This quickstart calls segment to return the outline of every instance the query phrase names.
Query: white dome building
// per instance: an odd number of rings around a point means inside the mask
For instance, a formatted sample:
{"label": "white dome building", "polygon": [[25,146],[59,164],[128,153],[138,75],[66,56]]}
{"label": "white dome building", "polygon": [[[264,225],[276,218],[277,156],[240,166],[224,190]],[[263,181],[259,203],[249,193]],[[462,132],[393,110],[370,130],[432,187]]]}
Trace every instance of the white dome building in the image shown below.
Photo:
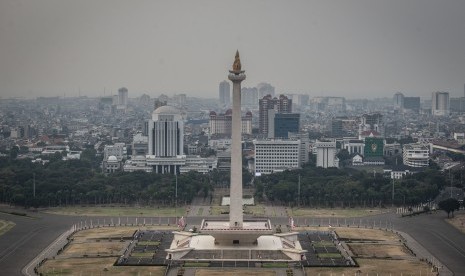
{"label": "white dome building", "polygon": [[161,106],[152,113],[152,118],[148,124],[148,155],[150,155],[149,159],[159,160],[153,164],[155,171],[159,173],[179,173],[180,164],[177,160],[179,156],[183,156],[183,143],[184,129],[181,112],[176,108],[172,106]]}

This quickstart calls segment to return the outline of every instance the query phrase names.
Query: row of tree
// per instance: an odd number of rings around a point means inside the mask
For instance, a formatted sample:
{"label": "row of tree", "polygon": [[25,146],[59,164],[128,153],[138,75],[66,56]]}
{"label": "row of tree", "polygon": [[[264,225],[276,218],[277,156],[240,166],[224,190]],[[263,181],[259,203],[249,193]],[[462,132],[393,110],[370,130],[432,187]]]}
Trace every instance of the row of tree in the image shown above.
{"label": "row of tree", "polygon": [[[181,175],[176,178],[172,175],[140,172],[128,173],[121,172],[105,176],[97,170],[98,163],[92,150],[85,150],[81,156],[81,160],[62,161],[60,153],[51,157],[50,162],[44,165],[33,163],[29,160],[20,160],[9,158],[0,158],[0,202],[28,206],[48,206],[82,204],[129,204],[136,203],[143,204],[172,205],[175,201],[176,182],[178,203],[189,203],[195,195],[208,196],[215,186],[224,187],[229,186],[229,175],[215,170],[208,175],[193,172]],[[243,170],[243,185],[253,184],[256,189],[256,198],[293,206],[297,205],[329,207],[340,207],[393,205],[411,205],[433,200],[448,182],[445,177],[438,169],[431,168],[423,172],[408,176],[401,180],[392,181],[381,174],[374,174],[347,168],[341,169],[332,168],[324,169],[308,165],[301,169],[266,175],[253,179],[248,170]]]}
{"label": "row of tree", "polygon": [[176,185],[177,187],[177,200],[181,203],[186,203],[191,201],[193,197],[199,194],[208,195],[212,188],[212,182],[209,176],[193,172],[175,177],[171,175],[141,172],[127,173],[122,172],[108,175],[96,172],[88,160],[75,160],[63,161],[57,158],[44,165],[33,163],[29,160],[14,160],[3,157],[0,161],[0,202],[25,206],[49,206],[83,204],[127,204],[131,203],[165,205],[173,205],[176,199]]}
{"label": "row of tree", "polygon": [[445,186],[445,178],[441,172],[435,169],[430,169],[423,172],[407,176],[401,180],[392,180],[380,174],[369,173],[352,169],[325,169],[308,166],[300,170],[287,171],[263,176],[255,180],[256,190],[256,196],[294,206],[299,205],[309,206],[340,207],[366,206],[399,205],[411,205],[433,200]]}

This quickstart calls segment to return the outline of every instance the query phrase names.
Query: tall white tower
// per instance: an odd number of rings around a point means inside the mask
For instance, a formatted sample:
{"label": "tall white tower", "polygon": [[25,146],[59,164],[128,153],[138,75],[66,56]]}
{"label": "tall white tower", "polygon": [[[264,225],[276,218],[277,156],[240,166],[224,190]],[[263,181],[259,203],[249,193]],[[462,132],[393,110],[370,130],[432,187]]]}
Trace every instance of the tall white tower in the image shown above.
{"label": "tall white tower", "polygon": [[220,104],[225,105],[229,105],[230,103],[230,84],[226,81],[222,81],[219,86],[219,98]]}
{"label": "tall white tower", "polygon": [[239,52],[237,51],[235,56],[235,60],[228,76],[228,79],[232,81],[233,85],[233,99],[232,122],[232,131],[231,138],[232,142],[231,149],[231,170],[230,193],[230,228],[242,228],[243,224],[243,212],[242,207],[243,203],[242,190],[242,149],[241,144],[242,140],[241,135],[241,82],[246,78],[245,71],[241,70],[241,66]]}
{"label": "tall white tower", "polygon": [[449,115],[450,111],[450,107],[449,94],[448,92],[443,92],[437,91],[439,92],[433,92],[432,95],[432,115],[435,116],[445,116]]}

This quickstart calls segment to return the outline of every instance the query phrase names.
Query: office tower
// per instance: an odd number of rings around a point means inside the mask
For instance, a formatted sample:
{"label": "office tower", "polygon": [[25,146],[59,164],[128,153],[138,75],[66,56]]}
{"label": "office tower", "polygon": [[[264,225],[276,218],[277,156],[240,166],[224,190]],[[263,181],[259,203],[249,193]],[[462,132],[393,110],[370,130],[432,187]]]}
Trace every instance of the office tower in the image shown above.
{"label": "office tower", "polygon": [[447,92],[443,92],[437,91],[439,92],[433,92],[432,95],[432,115],[435,116],[445,116],[449,115],[450,109],[449,97],[449,93]]}
{"label": "office tower", "polygon": [[154,170],[158,173],[179,173],[180,164],[177,164],[176,156],[183,155],[183,141],[184,131],[182,117],[180,112],[177,108],[170,106],[161,106],[152,113],[152,118],[148,124],[149,139],[148,140],[148,154],[160,159],[166,158],[166,162],[158,162],[155,166]]}
{"label": "office tower", "polygon": [[118,109],[126,109],[128,101],[128,89],[124,87],[123,87],[118,90],[117,110]]}
{"label": "office tower", "polygon": [[219,85],[219,98],[220,104],[225,105],[229,105],[230,103],[230,84],[226,81],[222,81]]}
{"label": "office tower", "polygon": [[286,170],[299,168],[301,161],[300,159],[301,155],[301,140],[289,140],[273,139],[271,140],[254,140],[253,142],[255,146],[255,175],[269,174]]}
{"label": "office tower", "polygon": [[292,100],[285,96],[280,94],[279,98],[274,98],[270,95],[266,95],[266,96],[259,100],[259,133],[268,135],[269,131],[269,116],[278,113],[292,113]]}
{"label": "office tower", "polygon": [[402,109],[404,106],[404,95],[402,93],[398,92],[394,94],[394,99],[393,97],[394,103],[394,107],[400,109]]}
{"label": "office tower", "polygon": [[403,100],[403,108],[406,110],[411,110],[417,112],[419,112],[421,106],[420,105],[420,97],[404,97]]}
{"label": "office tower", "polygon": [[327,168],[332,167],[339,167],[339,161],[337,157],[336,156],[337,151],[336,147],[336,143],[335,139],[319,139],[321,140],[317,140],[314,146],[316,150],[317,158],[317,162],[316,166],[319,167]]}
{"label": "office tower", "polygon": [[258,95],[258,99],[262,99],[263,97],[267,95],[271,95],[273,98],[275,94],[275,87],[274,87],[267,83],[260,83],[257,85]]}
{"label": "office tower", "polygon": [[256,106],[258,103],[258,92],[257,88],[253,87],[247,88],[248,87],[243,87],[241,91],[242,94],[241,103],[242,106],[249,106],[256,107]]}
{"label": "office tower", "polygon": [[289,132],[296,133],[298,133],[300,128],[300,114],[296,113],[278,113],[274,115],[274,137],[272,138],[289,138]]}

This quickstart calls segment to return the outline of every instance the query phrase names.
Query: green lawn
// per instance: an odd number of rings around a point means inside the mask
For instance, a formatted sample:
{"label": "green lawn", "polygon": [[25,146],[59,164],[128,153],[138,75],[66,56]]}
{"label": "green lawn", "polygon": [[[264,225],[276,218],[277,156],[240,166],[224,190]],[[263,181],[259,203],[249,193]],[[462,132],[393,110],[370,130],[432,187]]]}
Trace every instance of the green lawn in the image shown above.
{"label": "green lawn", "polygon": [[321,242],[316,242],[312,244],[316,247],[334,246],[334,243],[330,241],[319,241]]}
{"label": "green lawn", "polygon": [[10,221],[0,220],[0,237],[3,234],[7,232],[15,226],[15,223],[14,223]]}
{"label": "green lawn", "polygon": [[316,255],[320,258],[330,258],[335,259],[342,258],[342,255],[338,253],[320,253]]}
{"label": "green lawn", "polygon": [[43,212],[49,213],[65,215],[98,216],[131,216],[152,217],[156,217],[181,216],[186,215],[185,208],[183,207],[179,207],[176,209],[172,207],[122,207],[118,206],[112,207],[106,206],[102,207],[96,206],[84,207],[78,206],[80,207],[56,207],[47,209]]}
{"label": "green lawn", "polygon": [[211,209],[211,215],[215,216],[223,214],[221,213],[223,212],[229,212],[229,206],[212,206]]}
{"label": "green lawn", "polygon": [[249,214],[255,216],[264,216],[265,214],[265,210],[263,206],[261,205],[257,205],[251,206],[248,205],[244,206],[244,213]]}

